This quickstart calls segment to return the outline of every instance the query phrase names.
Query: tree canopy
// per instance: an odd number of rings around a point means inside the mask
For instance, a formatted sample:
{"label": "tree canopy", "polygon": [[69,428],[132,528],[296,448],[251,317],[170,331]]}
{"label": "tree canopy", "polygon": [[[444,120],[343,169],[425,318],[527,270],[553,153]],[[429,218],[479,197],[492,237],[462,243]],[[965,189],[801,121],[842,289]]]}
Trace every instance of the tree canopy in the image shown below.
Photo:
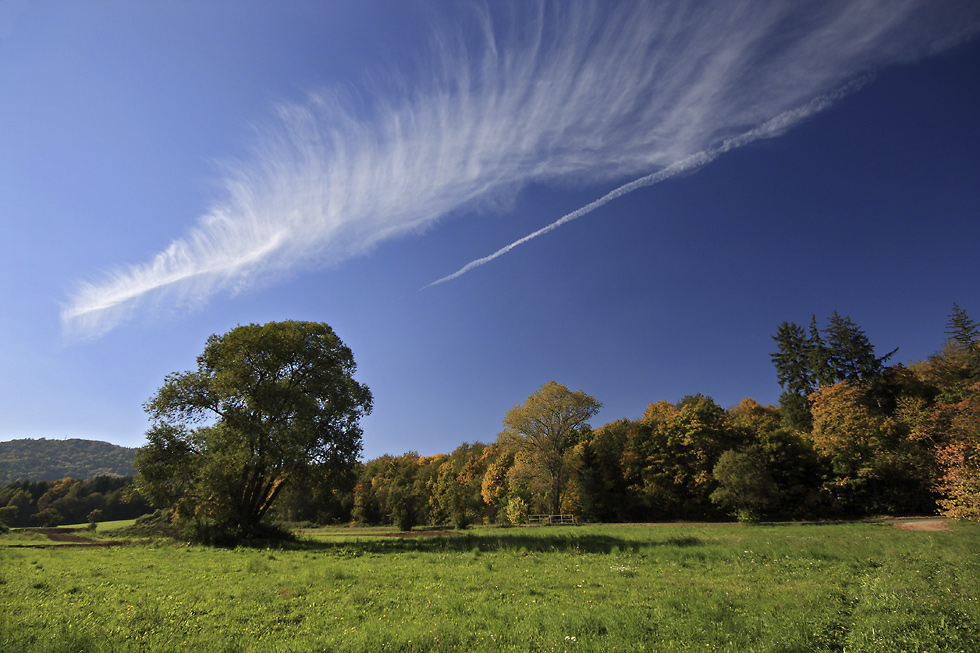
{"label": "tree canopy", "polygon": [[552,514],[559,514],[564,481],[563,475],[568,455],[576,444],[579,431],[588,426],[588,422],[601,408],[601,402],[580,390],[572,393],[565,385],[550,381],[528,397],[523,404],[516,405],[509,410],[503,420],[505,429],[500,435],[501,441],[529,454],[533,459],[535,467],[541,471],[547,480],[550,492]]}
{"label": "tree canopy", "polygon": [[785,390],[780,399],[787,423],[796,429],[809,430],[812,426],[810,395],[820,388],[842,382],[856,384],[872,382],[880,377],[885,369],[884,365],[898,349],[880,357],[875,356],[874,347],[861,328],[848,317],[833,311],[822,335],[813,315],[808,333],[800,325],[790,322],[782,322],[773,338],[779,351],[770,355],[780,384]]}
{"label": "tree canopy", "polygon": [[351,352],[325,323],[287,321],[237,327],[225,334],[210,336],[194,370],[171,374],[144,407],[156,423],[147,433],[149,443],[139,450],[136,460],[138,488],[157,505],[174,509],[178,520],[224,535],[247,536],[256,532],[284,486],[295,476],[320,463],[352,465],[361,449],[360,418],[371,411],[372,397],[369,389],[352,378],[356,368]]}
{"label": "tree canopy", "polygon": [[[504,431],[491,446],[463,446],[451,454],[386,456],[365,464],[356,488],[354,519],[367,523],[393,523],[408,505],[419,523],[444,524],[454,513],[485,523],[525,523],[528,512],[554,512],[557,495],[561,511],[585,520],[622,521],[719,518],[731,513],[745,519],[841,518],[875,514],[928,514],[940,507],[945,515],[980,519],[980,368],[975,364],[978,348],[972,320],[954,304],[944,348],[923,362],[887,366],[852,320],[835,313],[822,331],[813,318],[809,327],[783,323],[776,341],[786,344],[773,358],[787,393],[805,402],[806,424],[791,426],[787,406],[764,406],[747,397],[727,410],[702,394],[651,403],[639,419],[620,419],[596,428],[563,429],[564,438],[543,438],[529,428],[541,414],[558,419],[546,409],[563,403],[546,399],[575,395],[557,383],[547,385],[508,413]],[[936,328],[937,342],[942,340],[942,328]]]}

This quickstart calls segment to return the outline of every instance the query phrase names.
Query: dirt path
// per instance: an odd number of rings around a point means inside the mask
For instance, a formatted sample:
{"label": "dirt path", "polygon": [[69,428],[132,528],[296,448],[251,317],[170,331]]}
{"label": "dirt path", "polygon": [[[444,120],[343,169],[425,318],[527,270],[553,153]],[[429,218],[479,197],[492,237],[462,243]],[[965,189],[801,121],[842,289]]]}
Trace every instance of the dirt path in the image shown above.
{"label": "dirt path", "polygon": [[382,533],[376,534],[381,536],[401,538],[419,538],[440,536],[457,535],[461,533],[455,531],[408,531],[404,532]]}
{"label": "dirt path", "polygon": [[96,541],[76,534],[80,529],[38,528],[21,528],[15,530],[16,532],[35,533],[47,536],[49,540],[60,544],[13,544],[7,546],[15,548],[35,548],[64,547],[102,547],[119,546],[125,543],[117,541]]}
{"label": "dirt path", "polygon": [[948,518],[940,517],[932,517],[928,518],[913,518],[889,520],[895,527],[905,530],[918,531],[937,532],[950,530],[950,522]]}

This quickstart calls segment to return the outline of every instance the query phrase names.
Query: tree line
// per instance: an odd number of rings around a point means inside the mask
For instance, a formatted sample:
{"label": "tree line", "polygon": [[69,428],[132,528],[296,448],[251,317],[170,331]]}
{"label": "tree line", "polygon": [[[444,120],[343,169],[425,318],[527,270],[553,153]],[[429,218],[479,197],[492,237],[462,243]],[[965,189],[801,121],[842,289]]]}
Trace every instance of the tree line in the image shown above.
{"label": "tree line", "polygon": [[879,357],[861,327],[835,311],[821,330],[814,316],[808,329],[788,321],[777,328],[772,362],[783,390],[779,406],[764,406],[749,398],[727,409],[702,394],[650,404],[638,420],[621,419],[593,429],[589,423],[602,405],[593,397],[551,381],[503,416],[504,428],[493,443],[464,443],[450,453],[424,457],[415,452],[358,462],[362,436],[358,421],[373,407],[370,389],[352,379],[355,367],[351,352],[326,324],[293,321],[243,326],[209,338],[196,370],[172,374],[144,407],[155,421],[136,457],[136,488],[183,532],[196,539],[214,542],[264,535],[272,520],[412,525],[418,524],[521,523],[531,514],[571,513],[586,521],[642,521],[673,519],[789,519],[942,512],[953,517],[977,518],[980,487],[980,348],[976,323],[954,303],[943,348],[922,362],[886,365],[895,352]]}
{"label": "tree line", "polygon": [[134,492],[133,477],[109,476],[101,475],[87,480],[67,478],[55,481],[24,481],[11,483],[0,489],[0,524],[15,527],[51,527],[57,525],[132,519],[152,511],[152,507],[145,499]]}
{"label": "tree line", "polygon": [[303,490],[285,496],[277,514],[284,519],[325,522],[350,520],[367,524],[507,523],[524,521],[528,513],[570,513],[591,521],[649,521],[679,519],[794,519],[942,513],[955,517],[980,518],[980,352],[977,324],[955,303],[942,349],[920,362],[887,365],[895,351],[879,357],[864,331],[848,317],[833,313],[821,329],[814,318],[808,328],[786,321],[776,329],[772,359],[783,392],[778,406],[764,406],[749,398],[727,409],[702,394],[650,404],[640,419],[622,419],[591,429],[586,422],[598,411],[599,401],[552,381],[504,417],[505,428],[493,443],[464,443],[451,453],[423,457],[415,452],[377,457],[343,473],[314,471]]}

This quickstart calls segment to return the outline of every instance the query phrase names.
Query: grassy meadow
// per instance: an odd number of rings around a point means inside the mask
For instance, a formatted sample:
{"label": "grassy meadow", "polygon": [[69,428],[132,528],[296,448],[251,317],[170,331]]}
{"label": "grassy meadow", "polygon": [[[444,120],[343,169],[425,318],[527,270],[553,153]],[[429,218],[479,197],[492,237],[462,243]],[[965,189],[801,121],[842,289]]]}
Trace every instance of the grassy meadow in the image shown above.
{"label": "grassy meadow", "polygon": [[[0,650],[5,651],[483,651],[980,651],[980,524],[956,523],[943,532],[906,531],[884,523],[810,525],[596,525],[526,528],[476,528],[463,534],[404,538],[387,529],[332,528],[302,531],[299,540],[283,548],[210,549],[156,540],[106,548],[66,546],[27,548],[43,541],[16,533],[0,536],[0,593]],[[101,530],[84,535],[98,540],[126,537],[125,530]]]}

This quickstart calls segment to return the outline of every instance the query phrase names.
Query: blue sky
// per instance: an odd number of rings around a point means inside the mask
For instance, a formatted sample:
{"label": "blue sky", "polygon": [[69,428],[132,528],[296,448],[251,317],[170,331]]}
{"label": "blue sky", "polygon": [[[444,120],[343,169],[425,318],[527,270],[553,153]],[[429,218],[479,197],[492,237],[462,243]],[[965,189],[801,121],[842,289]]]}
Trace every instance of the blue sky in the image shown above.
{"label": "blue sky", "polygon": [[594,425],[641,415],[647,403],[702,392],[726,407],[746,396],[774,404],[780,392],[769,357],[778,323],[849,314],[882,353],[898,347],[895,362],[921,359],[939,348],[953,301],[980,320],[977,250],[980,233],[980,5],[974,2],[460,3],[0,2],[0,439],[82,437],[139,447],[149,425],[141,407],[170,372],[192,369],[207,337],[242,324],[288,319],[326,321],[354,351],[359,379],[375,393],[375,412],[364,421],[364,455],[448,452],[464,441],[493,441],[506,411],[550,379],[590,393],[605,404]]}

